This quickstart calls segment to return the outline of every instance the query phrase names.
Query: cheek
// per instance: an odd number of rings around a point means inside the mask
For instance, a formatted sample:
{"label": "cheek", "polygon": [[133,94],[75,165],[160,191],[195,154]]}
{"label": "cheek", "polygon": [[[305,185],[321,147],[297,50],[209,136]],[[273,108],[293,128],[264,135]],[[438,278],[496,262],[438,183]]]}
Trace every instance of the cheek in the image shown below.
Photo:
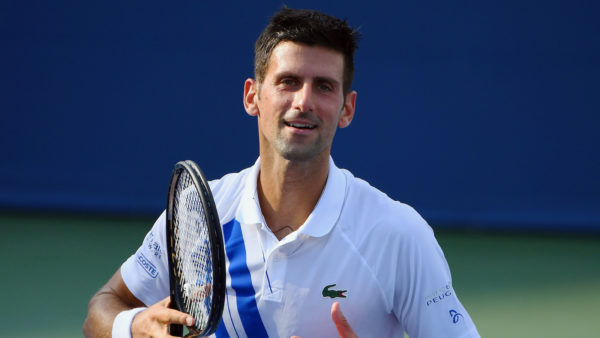
{"label": "cheek", "polygon": [[277,116],[273,111],[269,109],[265,109],[265,107],[262,108],[264,109],[259,109],[259,114],[257,115],[259,127],[264,131],[271,130],[277,128],[278,122],[279,120]]}
{"label": "cheek", "polygon": [[262,100],[258,101],[259,114],[265,115],[270,117],[271,116],[275,116],[280,113],[285,111],[286,107],[290,106],[289,99],[283,95],[264,95]]}
{"label": "cheek", "polygon": [[329,107],[328,122],[333,125],[337,126],[339,123],[342,117],[343,109],[343,103],[341,104],[337,102],[335,103],[337,104],[333,104]]}

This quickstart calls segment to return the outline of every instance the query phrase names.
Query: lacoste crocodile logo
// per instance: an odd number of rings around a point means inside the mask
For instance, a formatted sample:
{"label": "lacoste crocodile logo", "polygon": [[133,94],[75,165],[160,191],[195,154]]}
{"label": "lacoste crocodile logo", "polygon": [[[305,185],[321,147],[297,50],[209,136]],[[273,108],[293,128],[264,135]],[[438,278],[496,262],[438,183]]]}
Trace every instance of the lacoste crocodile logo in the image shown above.
{"label": "lacoste crocodile logo", "polygon": [[343,294],[348,291],[346,290],[329,290],[329,288],[333,287],[337,284],[330,284],[332,285],[328,285],[323,289],[322,293],[323,297],[337,298],[336,297],[346,298],[346,295]]}

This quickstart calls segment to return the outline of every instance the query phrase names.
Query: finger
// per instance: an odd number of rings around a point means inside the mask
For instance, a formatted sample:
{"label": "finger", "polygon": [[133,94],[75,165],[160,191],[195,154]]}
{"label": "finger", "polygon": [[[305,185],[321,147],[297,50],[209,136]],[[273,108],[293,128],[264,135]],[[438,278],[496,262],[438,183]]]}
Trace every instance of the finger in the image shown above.
{"label": "finger", "polygon": [[331,311],[331,315],[338,332],[341,338],[353,338],[357,336],[348,322],[346,318],[341,311],[339,303],[335,302],[332,306]]}
{"label": "finger", "polygon": [[210,295],[212,288],[211,284],[207,284],[199,286],[190,283],[186,283],[183,287],[184,293],[188,299],[189,299],[193,302],[200,302]]}
{"label": "finger", "polygon": [[168,296],[159,302],[160,306],[165,310],[161,310],[159,315],[157,315],[157,319],[161,322],[165,324],[179,324],[188,326],[192,326],[194,322],[194,318],[186,313],[170,308],[170,304],[171,298]]}
{"label": "finger", "polygon": [[164,324],[179,324],[188,326],[192,326],[194,322],[194,318],[188,314],[183,312],[168,308],[162,308],[157,314],[156,319],[160,322]]}

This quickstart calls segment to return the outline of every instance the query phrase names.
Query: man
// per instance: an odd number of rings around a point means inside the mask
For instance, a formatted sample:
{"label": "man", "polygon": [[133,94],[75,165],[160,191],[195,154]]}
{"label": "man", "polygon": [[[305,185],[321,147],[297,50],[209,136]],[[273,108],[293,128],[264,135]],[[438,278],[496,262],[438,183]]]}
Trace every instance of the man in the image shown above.
{"label": "man", "polygon": [[[411,207],[392,200],[347,171],[337,168],[329,155],[336,129],[348,126],[353,119],[357,93],[350,90],[353,73],[353,57],[359,35],[343,21],[318,12],[284,8],[276,14],[257,40],[255,50],[255,79],[246,80],[244,86],[244,105],[247,113],[258,118],[260,157],[252,167],[210,182],[223,229],[227,260],[227,293],[225,310],[216,336],[287,337],[298,335],[305,337],[334,336],[402,337],[405,331],[412,337],[479,337],[474,324],[454,293],[448,266],[429,226]],[[165,217],[164,213],[156,222],[136,254],[126,261],[107,283],[91,300],[84,330],[87,336],[166,336],[169,323],[191,324],[191,316],[168,308],[168,277],[165,247]],[[137,260],[139,255],[150,261],[157,273],[149,274]]]}

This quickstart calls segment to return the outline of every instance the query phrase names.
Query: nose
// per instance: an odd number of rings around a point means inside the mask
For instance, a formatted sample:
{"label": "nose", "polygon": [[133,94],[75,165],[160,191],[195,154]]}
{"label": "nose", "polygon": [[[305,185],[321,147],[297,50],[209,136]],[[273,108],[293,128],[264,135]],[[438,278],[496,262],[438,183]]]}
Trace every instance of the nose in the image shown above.
{"label": "nose", "polygon": [[294,109],[304,112],[312,112],[314,104],[314,94],[312,86],[310,83],[304,83],[301,88],[298,89],[295,93],[293,105]]}

